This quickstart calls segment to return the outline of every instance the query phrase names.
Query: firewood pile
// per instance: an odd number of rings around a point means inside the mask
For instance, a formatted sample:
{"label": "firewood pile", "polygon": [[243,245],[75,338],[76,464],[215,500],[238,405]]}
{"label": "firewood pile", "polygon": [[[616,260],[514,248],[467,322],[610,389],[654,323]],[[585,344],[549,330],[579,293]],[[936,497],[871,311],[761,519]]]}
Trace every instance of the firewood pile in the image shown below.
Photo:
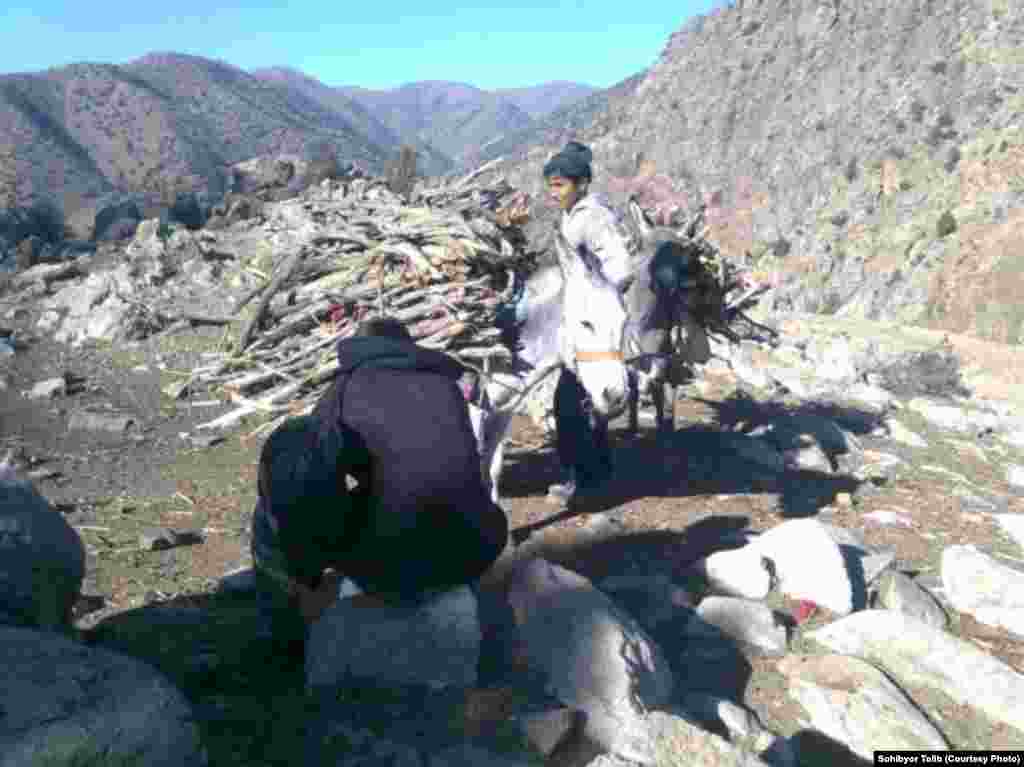
{"label": "firewood pile", "polygon": [[513,287],[512,273],[531,270],[535,260],[519,230],[527,200],[502,180],[481,188],[468,177],[453,184],[421,192],[411,205],[389,192],[383,185],[364,180],[330,189],[326,186],[282,209],[281,224],[303,232],[292,252],[277,254],[270,279],[238,301],[233,313],[249,312],[230,353],[215,364],[195,369],[186,386],[205,385],[221,391],[240,407],[202,426],[208,428],[227,427],[249,414],[264,413],[279,418],[308,411],[336,373],[335,343],[353,334],[361,321],[383,313],[401,320],[421,346],[445,351],[474,366],[488,357],[509,356],[493,323],[495,312]]}

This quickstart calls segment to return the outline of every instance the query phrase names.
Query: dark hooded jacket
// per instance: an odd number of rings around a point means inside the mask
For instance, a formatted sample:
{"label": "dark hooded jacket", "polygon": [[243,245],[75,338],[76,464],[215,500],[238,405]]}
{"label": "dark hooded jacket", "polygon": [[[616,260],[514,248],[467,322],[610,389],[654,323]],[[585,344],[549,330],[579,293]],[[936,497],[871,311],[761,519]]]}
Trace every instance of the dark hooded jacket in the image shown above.
{"label": "dark hooded jacket", "polygon": [[339,375],[312,413],[321,432],[344,431],[347,442],[358,446],[367,460],[353,463],[347,471],[359,482],[369,508],[351,547],[337,568],[367,591],[412,598],[418,592],[458,585],[479,577],[503,551],[509,533],[504,512],[491,502],[482,478],[478,451],[465,400],[457,381],[466,370],[448,355],[387,337],[354,337],[338,342]]}

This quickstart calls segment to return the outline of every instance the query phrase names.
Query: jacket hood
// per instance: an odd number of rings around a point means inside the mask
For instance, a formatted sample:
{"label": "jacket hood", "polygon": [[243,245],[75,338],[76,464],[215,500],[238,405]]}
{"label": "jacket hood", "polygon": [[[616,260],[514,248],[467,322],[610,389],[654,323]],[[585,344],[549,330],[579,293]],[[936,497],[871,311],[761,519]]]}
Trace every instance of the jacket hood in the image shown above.
{"label": "jacket hood", "polygon": [[423,348],[408,342],[385,337],[359,337],[345,338],[337,343],[337,356],[341,374],[348,374],[362,367],[405,370],[437,373],[457,380],[466,372],[466,368],[453,358],[441,352]]}

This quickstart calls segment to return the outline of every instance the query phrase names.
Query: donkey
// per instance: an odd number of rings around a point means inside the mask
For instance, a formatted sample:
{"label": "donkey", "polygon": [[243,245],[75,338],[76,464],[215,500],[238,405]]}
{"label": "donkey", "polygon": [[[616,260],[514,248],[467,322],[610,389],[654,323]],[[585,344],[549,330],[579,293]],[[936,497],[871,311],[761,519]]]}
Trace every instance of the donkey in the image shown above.
{"label": "donkey", "polygon": [[503,462],[505,440],[513,413],[530,389],[564,364],[574,371],[592,402],[594,413],[603,428],[626,409],[630,385],[624,355],[628,317],[624,301],[618,290],[595,270],[577,270],[572,281],[566,282],[563,276],[572,257],[569,247],[560,233],[556,233],[555,246],[560,264],[540,268],[525,283],[526,320],[519,329],[513,345],[519,347],[513,360],[488,376],[478,404],[470,403],[470,414],[480,449],[483,473],[495,503],[500,502],[499,481]]}
{"label": "donkey", "polygon": [[634,437],[639,431],[639,406],[641,395],[649,395],[654,402],[658,437],[662,437],[673,432],[677,387],[683,382],[683,365],[706,362],[712,357],[707,335],[694,319],[697,264],[681,238],[669,228],[654,226],[635,200],[631,199],[628,208],[642,245],[633,262],[633,280],[624,294],[629,316],[629,345],[635,353],[630,359],[629,431]]}

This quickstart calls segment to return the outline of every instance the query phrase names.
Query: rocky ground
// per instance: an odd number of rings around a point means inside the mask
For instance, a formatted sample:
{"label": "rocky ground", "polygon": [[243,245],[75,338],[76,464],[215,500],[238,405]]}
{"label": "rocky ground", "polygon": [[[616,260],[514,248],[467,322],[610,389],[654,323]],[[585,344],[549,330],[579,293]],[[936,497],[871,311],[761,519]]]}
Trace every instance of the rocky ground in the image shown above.
{"label": "rocky ground", "polygon": [[[1019,598],[989,582],[987,595],[973,600],[983,619],[970,615],[971,597],[954,609],[942,587],[951,577],[942,553],[957,545],[976,546],[1001,566],[1017,569],[1022,561],[1020,473],[1024,458],[1017,404],[993,405],[865,392],[859,405],[812,391],[843,379],[841,348],[855,369],[871,328],[857,326],[845,347],[832,339],[842,323],[806,318],[798,329],[813,357],[815,345],[830,350],[837,371],[803,363],[805,384],[793,377],[802,365],[780,366],[784,353],[752,348],[734,351],[731,364],[713,363],[680,402],[676,434],[668,444],[616,435],[619,478],[613,495],[572,514],[560,514],[544,502],[543,491],[558,469],[543,436],[530,421],[520,422],[503,490],[513,525],[534,532],[508,559],[537,554],[596,580],[621,575],[703,589],[692,565],[714,549],[736,547],[736,530],[762,531],[807,515],[851,532],[868,548],[891,559],[887,569],[911,574],[947,604],[951,634],[1021,673],[1024,668],[1024,643],[1006,628],[1021,630]],[[129,347],[70,349],[27,331],[7,359],[1,414],[3,447],[13,449],[41,489],[80,532],[89,547],[88,574],[79,627],[114,646],[129,647],[173,676],[207,718],[204,730],[217,764],[278,764],[263,729],[268,715],[290,706],[296,733],[295,707],[305,705],[287,669],[266,674],[262,686],[273,703],[258,714],[238,686],[256,671],[239,667],[230,647],[242,624],[255,631],[244,597],[210,597],[224,573],[247,564],[247,525],[254,498],[254,465],[260,444],[245,437],[255,423],[213,438],[194,429],[228,407],[174,401],[161,390],[220,341],[219,331],[207,329],[164,336]],[[775,653],[756,652],[694,663],[671,604],[649,595],[640,610],[669,614],[656,633],[666,653],[686,669],[680,686],[744,703],[779,736],[822,728],[821,701],[803,697]],[[1021,731],[924,680],[897,679],[954,747],[1018,747],[1024,740]],[[808,440],[797,458],[777,441],[795,414],[835,423],[854,449],[837,452],[834,472],[823,440]],[[1012,382],[1020,350],[993,346],[1003,363],[992,369],[968,365],[983,390]],[[836,617],[821,607],[793,630],[788,655],[823,652],[808,635]],[[875,328],[891,348],[909,352],[934,343],[907,330],[903,339],[885,328]],[[70,372],[73,387],[44,396],[26,396],[37,384]],[[188,607],[219,611],[220,619],[197,630]],[[83,411],[107,417],[90,428],[71,428]],[[799,605],[782,597],[771,607],[788,614]],[[490,578],[493,589],[501,583],[504,561]]]}
{"label": "rocky ground", "polygon": [[[615,599],[613,608],[593,597],[622,631],[658,646],[650,672],[662,692],[645,702],[676,713],[651,715],[650,725],[681,753],[698,752],[711,764],[754,764],[752,751],[771,764],[865,763],[873,747],[1012,748],[1024,744],[1024,588],[1024,353],[1017,347],[891,324],[814,315],[764,317],[783,332],[780,345],[715,346],[716,357],[680,395],[675,433],[661,444],[647,431],[634,440],[615,428],[616,480],[607,494],[563,513],[546,504],[543,493],[558,471],[548,438],[530,418],[517,421],[502,490],[519,546],[510,548],[482,584],[480,614],[484,634],[476,688],[499,695],[515,677],[515,630],[503,608],[514,564],[537,555],[583,576]],[[94,277],[41,279],[1,298],[0,445],[84,538],[88,576],[75,612],[78,636],[93,647],[116,649],[149,661],[185,693],[213,765],[290,765],[322,724],[342,755],[333,761],[304,756],[301,764],[368,764],[392,757],[411,764],[500,763],[494,732],[466,747],[471,720],[464,700],[379,685],[343,684],[328,701],[303,694],[308,669],[270,643],[256,598],[244,586],[262,416],[249,415],[225,430],[202,427],[234,409],[217,386],[180,387],[194,369],[223,352],[237,325],[178,322],[140,340],[109,339],[110,328],[134,326],[158,308],[216,319],[271,266],[264,242],[281,247],[316,230],[242,220],[221,235],[172,233],[158,252],[102,247],[86,271],[106,274],[122,289],[104,295]],[[563,704],[582,698],[579,679],[554,685]],[[557,654],[533,659],[555,677],[572,662]],[[146,274],[169,266],[178,272],[170,281],[142,289]],[[592,763],[562,752],[548,764]],[[519,765],[534,759],[521,750],[500,758]],[[559,570],[575,592],[593,591]],[[592,764],[622,764],[620,757],[603,756]],[[563,647],[561,639],[533,646]]]}

